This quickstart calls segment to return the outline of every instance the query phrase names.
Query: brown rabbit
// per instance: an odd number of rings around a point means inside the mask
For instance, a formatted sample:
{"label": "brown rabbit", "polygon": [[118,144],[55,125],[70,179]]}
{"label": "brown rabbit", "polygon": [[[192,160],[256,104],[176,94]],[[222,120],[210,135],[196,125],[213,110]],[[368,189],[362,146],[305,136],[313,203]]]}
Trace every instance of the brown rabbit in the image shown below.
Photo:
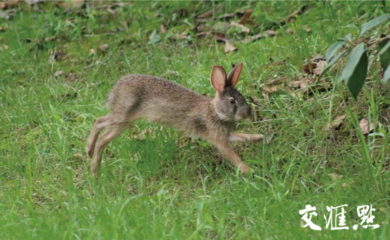
{"label": "brown rabbit", "polygon": [[[228,141],[257,141],[262,139],[264,135],[236,133],[230,132],[236,121],[244,119],[251,115],[251,109],[239,91],[235,88],[242,70],[242,62],[227,75],[223,67],[219,66],[214,66],[211,73],[211,82],[217,94],[214,99],[203,96],[173,82],[152,76],[142,75],[129,75],[122,78],[114,87],[110,93],[107,100],[111,110],[108,115],[98,118],[93,127],[87,142],[86,151],[89,157],[93,157],[91,164],[91,169],[94,175],[97,176],[102,157],[103,150],[107,144],[127,128],[134,121],[141,118],[149,121],[171,126],[188,134],[199,137],[216,146],[219,150],[235,167],[239,167],[241,173],[251,172],[250,168],[245,164],[229,145]],[[106,130],[98,137],[99,133],[102,129]]]}

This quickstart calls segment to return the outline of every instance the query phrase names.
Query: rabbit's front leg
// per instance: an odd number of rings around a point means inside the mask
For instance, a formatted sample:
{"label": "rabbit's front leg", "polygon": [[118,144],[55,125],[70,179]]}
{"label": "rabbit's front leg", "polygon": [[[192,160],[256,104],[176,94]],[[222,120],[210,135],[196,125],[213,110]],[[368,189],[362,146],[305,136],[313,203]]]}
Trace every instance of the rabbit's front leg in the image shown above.
{"label": "rabbit's front leg", "polygon": [[229,133],[228,140],[231,141],[238,141],[242,142],[249,141],[259,141],[263,139],[264,137],[264,135],[258,134],[254,134],[236,133]]}
{"label": "rabbit's front leg", "polygon": [[226,143],[220,142],[219,142],[214,143],[214,144],[223,156],[227,158],[234,166],[239,168],[241,173],[252,173],[252,169],[249,168],[240,158],[229,145],[226,141]]}

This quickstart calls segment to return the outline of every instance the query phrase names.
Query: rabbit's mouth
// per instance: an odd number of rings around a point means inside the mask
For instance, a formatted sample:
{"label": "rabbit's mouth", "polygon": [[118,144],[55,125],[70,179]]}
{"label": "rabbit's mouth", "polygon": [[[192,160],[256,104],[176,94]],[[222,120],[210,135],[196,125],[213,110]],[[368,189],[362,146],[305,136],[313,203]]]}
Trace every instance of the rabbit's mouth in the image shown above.
{"label": "rabbit's mouth", "polygon": [[235,117],[235,121],[240,121],[245,119],[249,117],[250,116],[244,116],[240,115]]}
{"label": "rabbit's mouth", "polygon": [[238,121],[243,120],[250,117],[252,113],[252,111],[250,107],[248,105],[247,107],[243,107],[237,111],[236,115],[235,116],[235,120]]}

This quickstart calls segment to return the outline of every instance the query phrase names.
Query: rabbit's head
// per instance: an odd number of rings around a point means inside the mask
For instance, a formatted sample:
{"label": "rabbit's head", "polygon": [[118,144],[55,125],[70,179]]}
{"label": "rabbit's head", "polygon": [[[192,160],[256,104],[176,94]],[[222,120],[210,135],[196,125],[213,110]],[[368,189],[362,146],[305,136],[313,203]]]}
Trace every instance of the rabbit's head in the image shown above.
{"label": "rabbit's head", "polygon": [[219,118],[224,121],[236,121],[244,119],[251,115],[251,109],[242,95],[235,87],[239,79],[242,69],[242,62],[240,64],[234,67],[228,76],[226,76],[226,73],[223,67],[219,66],[214,66],[212,70],[211,77],[211,82],[214,88],[217,92],[215,98],[213,102],[216,112]]}

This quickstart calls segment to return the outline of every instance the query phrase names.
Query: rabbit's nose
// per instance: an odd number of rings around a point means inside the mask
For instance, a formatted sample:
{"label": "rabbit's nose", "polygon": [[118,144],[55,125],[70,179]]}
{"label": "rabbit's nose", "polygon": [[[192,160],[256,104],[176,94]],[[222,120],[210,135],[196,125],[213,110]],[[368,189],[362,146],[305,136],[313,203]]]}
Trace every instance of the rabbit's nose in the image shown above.
{"label": "rabbit's nose", "polygon": [[252,110],[248,105],[247,107],[247,115],[250,116],[252,115]]}
{"label": "rabbit's nose", "polygon": [[244,119],[245,118],[249,118],[247,117],[251,116],[252,112],[252,109],[247,105],[248,106],[243,106],[240,112],[241,117]]}

